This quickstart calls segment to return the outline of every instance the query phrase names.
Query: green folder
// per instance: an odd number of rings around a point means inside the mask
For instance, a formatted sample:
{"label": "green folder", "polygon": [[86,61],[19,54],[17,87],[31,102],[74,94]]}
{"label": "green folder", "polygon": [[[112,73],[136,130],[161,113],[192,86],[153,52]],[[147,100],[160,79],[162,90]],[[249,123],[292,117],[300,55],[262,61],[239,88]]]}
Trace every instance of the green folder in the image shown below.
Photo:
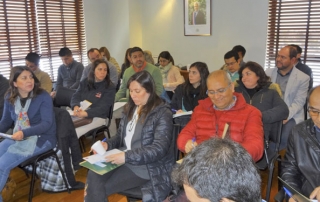
{"label": "green folder", "polygon": [[101,162],[106,165],[105,167],[101,167],[97,165],[89,163],[90,162],[84,161],[80,163],[80,165],[87,168],[100,175],[102,175],[122,165],[113,164],[109,162],[108,163],[106,162]]}

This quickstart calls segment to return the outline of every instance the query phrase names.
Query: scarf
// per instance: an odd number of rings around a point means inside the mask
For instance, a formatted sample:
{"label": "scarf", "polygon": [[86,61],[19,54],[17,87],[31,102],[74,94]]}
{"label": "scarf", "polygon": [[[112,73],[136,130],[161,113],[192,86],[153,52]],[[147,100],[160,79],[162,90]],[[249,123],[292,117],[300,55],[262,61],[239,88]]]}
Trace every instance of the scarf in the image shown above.
{"label": "scarf", "polygon": [[167,77],[168,73],[172,66],[172,65],[171,61],[169,64],[163,67],[164,66],[159,66],[160,71],[162,75],[163,83],[167,83],[168,81],[167,82]]}
{"label": "scarf", "polygon": [[147,64],[146,60],[141,68],[136,67],[133,65],[132,64],[133,69],[136,73],[142,71],[143,71]]}
{"label": "scarf", "polygon": [[[13,131],[13,133],[17,132],[30,127],[30,123],[27,112],[29,108],[32,98],[32,92],[31,94],[31,98],[28,98],[24,107],[22,107],[19,95],[14,104],[15,107],[16,121]],[[8,148],[8,152],[24,156],[28,156],[34,153],[38,137],[37,135],[34,135],[20,141],[17,141]]]}

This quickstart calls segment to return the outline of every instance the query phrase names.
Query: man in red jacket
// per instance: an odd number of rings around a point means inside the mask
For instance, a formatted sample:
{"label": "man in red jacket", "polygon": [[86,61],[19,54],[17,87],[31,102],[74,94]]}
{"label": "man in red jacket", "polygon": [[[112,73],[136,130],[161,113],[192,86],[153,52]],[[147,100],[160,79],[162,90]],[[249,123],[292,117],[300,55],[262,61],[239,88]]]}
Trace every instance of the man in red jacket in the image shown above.
{"label": "man in red jacket", "polygon": [[254,107],[246,103],[242,95],[234,92],[234,86],[229,75],[224,70],[219,70],[211,73],[207,80],[208,98],[199,101],[199,105],[195,108],[190,121],[179,134],[177,142],[179,150],[186,153],[190,151],[198,144],[213,137],[217,137],[221,138],[226,124],[230,125],[225,136],[225,137],[241,144],[248,152],[252,157],[254,161],[258,161],[263,156],[263,141],[264,137],[263,132],[262,116],[260,111]]}

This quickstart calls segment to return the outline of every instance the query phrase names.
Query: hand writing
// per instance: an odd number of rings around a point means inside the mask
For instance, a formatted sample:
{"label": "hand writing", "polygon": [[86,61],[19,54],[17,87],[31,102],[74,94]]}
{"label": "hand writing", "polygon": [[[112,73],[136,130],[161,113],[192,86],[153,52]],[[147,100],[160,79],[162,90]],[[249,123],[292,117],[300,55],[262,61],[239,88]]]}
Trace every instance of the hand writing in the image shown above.
{"label": "hand writing", "polygon": [[192,142],[192,140],[190,140],[186,143],[185,148],[185,152],[188,153],[196,146],[198,145],[197,142]]}
{"label": "hand writing", "polygon": [[24,136],[23,132],[22,131],[18,131],[12,135],[12,139],[17,140],[23,140]]}

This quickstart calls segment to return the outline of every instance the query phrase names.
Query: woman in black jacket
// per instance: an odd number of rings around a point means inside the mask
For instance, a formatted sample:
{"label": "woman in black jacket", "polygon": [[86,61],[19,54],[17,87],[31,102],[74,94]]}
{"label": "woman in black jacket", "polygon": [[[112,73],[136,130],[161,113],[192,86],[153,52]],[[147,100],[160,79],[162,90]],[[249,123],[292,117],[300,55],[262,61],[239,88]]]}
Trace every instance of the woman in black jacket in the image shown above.
{"label": "woman in black jacket", "polygon": [[289,113],[288,107],[281,97],[279,93],[281,93],[278,85],[270,82],[270,78],[266,75],[262,67],[258,63],[249,61],[245,65],[238,70],[239,76],[239,80],[235,81],[235,91],[243,94],[244,97],[247,103],[252,105],[260,110],[262,114],[262,118],[264,129],[264,135],[266,140],[268,140],[269,135],[272,131],[272,127],[275,122],[281,121],[286,119]]}
{"label": "woman in black jacket", "polygon": [[[78,139],[87,132],[91,130],[100,126],[104,125],[107,117],[109,113],[110,106],[114,104],[115,92],[115,88],[110,80],[108,63],[103,60],[96,60],[93,64],[93,68],[91,68],[89,74],[88,78],[81,81],[77,91],[73,94],[70,105],[73,110],[73,115],[82,118],[86,117],[89,118],[93,118],[92,123],[76,128]],[[82,101],[86,100],[92,103],[89,108],[84,110],[80,108],[80,102],[84,102]]]}
{"label": "woman in black jacket", "polygon": [[106,197],[114,193],[137,187],[141,187],[141,191],[143,196],[143,201],[163,201],[169,193],[171,189],[170,180],[170,175],[174,161],[173,145],[174,145],[172,134],[172,113],[168,105],[164,104],[160,98],[155,92],[155,84],[150,74],[144,70],[133,75],[128,82],[128,86],[130,93],[129,102],[125,105],[123,116],[121,120],[117,135],[106,141],[103,145],[106,150],[117,148],[124,152],[108,156],[106,161],[115,164],[125,164],[101,176],[91,171],[88,172],[85,194],[85,201],[91,202],[92,201],[106,201]]}

